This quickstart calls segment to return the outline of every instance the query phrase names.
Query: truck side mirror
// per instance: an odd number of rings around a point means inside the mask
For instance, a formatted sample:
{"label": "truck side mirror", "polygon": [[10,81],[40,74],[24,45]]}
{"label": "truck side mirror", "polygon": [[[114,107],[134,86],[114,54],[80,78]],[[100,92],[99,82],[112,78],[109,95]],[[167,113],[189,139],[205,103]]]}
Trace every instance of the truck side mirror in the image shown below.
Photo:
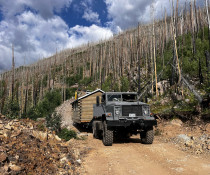
{"label": "truck side mirror", "polygon": [[97,96],[96,99],[96,104],[98,107],[100,103],[99,100],[99,96]]}

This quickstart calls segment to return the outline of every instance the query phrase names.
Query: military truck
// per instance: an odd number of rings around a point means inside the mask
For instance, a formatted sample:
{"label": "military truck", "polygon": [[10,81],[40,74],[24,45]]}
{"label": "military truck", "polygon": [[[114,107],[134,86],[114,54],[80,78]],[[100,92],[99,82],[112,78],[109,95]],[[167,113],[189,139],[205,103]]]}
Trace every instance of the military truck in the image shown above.
{"label": "military truck", "polygon": [[93,118],[92,122],[93,138],[102,138],[103,144],[106,146],[112,146],[114,137],[128,137],[132,135],[140,133],[140,138],[143,143],[148,144],[152,144],[154,137],[153,126],[157,125],[157,122],[153,115],[150,112],[150,108],[148,104],[141,102],[137,100],[137,92],[104,92],[101,97],[101,104],[98,95],[96,98],[96,104],[93,105]]}

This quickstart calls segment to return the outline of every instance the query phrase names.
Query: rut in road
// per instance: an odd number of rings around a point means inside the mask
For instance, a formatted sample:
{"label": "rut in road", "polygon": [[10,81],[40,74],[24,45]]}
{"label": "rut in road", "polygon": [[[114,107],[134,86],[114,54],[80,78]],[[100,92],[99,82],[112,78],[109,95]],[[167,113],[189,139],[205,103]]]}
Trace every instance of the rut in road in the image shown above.
{"label": "rut in road", "polygon": [[140,143],[140,139],[136,136],[131,138],[125,143],[123,142],[115,143],[110,147],[106,147],[103,145],[101,140],[94,139],[90,133],[87,140],[87,145],[92,149],[84,159],[83,164],[83,169],[81,170],[81,174],[94,175],[129,175],[127,174],[136,175],[149,175],[153,174],[168,175],[177,175],[175,174],[192,175],[194,174],[199,175],[206,175],[210,174],[210,159],[206,159],[199,156],[191,155],[179,150],[173,145],[169,143],[163,143],[156,139],[152,145],[145,145]]}

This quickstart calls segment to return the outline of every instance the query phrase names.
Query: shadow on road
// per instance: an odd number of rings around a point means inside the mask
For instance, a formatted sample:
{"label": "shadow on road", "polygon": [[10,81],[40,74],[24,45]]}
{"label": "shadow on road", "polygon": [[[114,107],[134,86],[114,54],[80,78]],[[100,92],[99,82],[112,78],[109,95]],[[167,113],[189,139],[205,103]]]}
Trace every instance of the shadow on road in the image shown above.
{"label": "shadow on road", "polygon": [[[117,144],[132,143],[141,143],[141,139],[139,138],[120,138],[114,137],[114,142],[112,143]],[[87,126],[88,125],[80,124],[74,124],[74,127],[81,133],[92,133],[92,128]],[[99,140],[103,141],[100,139],[99,139]]]}
{"label": "shadow on road", "polygon": [[131,143],[141,143],[141,139],[137,138],[115,138],[114,140],[114,144],[118,144]]}
{"label": "shadow on road", "polygon": [[83,132],[88,133],[92,133],[92,128],[88,127],[87,125],[81,124],[74,124],[74,126],[78,131],[82,133]]}

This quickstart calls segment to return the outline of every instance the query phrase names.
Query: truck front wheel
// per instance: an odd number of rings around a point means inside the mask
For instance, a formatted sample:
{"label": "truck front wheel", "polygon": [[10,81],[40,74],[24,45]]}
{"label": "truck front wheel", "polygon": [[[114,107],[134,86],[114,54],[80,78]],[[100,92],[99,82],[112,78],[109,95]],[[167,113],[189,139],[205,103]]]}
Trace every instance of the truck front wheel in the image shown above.
{"label": "truck front wheel", "polygon": [[102,140],[104,145],[107,146],[112,146],[113,140],[113,131],[108,129],[107,126],[106,122],[104,122],[103,125],[103,140]]}
{"label": "truck front wheel", "polygon": [[148,129],[144,131],[141,132],[140,135],[142,143],[147,144],[152,144],[154,139],[154,133],[153,128],[149,128],[151,129]]}

